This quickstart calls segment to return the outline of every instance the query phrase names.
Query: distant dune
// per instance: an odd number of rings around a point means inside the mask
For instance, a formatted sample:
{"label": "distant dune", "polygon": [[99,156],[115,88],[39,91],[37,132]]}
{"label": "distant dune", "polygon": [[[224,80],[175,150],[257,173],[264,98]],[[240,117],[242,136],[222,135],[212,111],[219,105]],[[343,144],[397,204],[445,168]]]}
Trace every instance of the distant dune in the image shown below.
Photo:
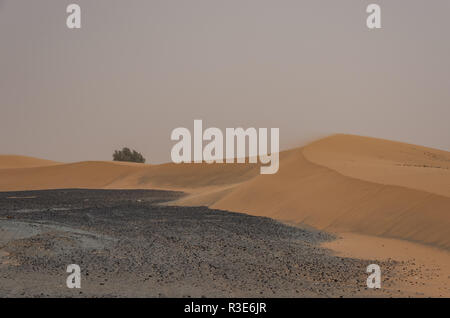
{"label": "distant dune", "polygon": [[189,195],[174,203],[182,205],[205,205],[215,208],[266,216],[289,222],[306,224],[321,229],[337,232],[349,232],[409,240],[432,245],[450,250],[450,153],[423,147],[385,140],[348,135],[334,135],[303,147],[280,153],[280,169],[276,175],[259,175],[259,166],[246,164],[173,164],[153,165],[104,162],[85,162],[29,168],[17,165],[12,169],[0,169],[0,191],[65,188],[132,188],[147,189],[152,188],[186,191]]}
{"label": "distant dune", "polygon": [[171,164],[153,165],[118,162],[94,161],[30,168],[0,169],[0,191],[40,190],[45,189],[75,188],[110,189],[161,189],[185,191],[191,193],[208,189],[232,185],[255,177],[259,172],[257,166],[248,164],[224,165],[192,164]]}
{"label": "distant dune", "polygon": [[35,158],[31,157],[15,155],[0,155],[0,169],[22,168],[26,168],[46,166],[50,166],[60,164],[59,162]]}

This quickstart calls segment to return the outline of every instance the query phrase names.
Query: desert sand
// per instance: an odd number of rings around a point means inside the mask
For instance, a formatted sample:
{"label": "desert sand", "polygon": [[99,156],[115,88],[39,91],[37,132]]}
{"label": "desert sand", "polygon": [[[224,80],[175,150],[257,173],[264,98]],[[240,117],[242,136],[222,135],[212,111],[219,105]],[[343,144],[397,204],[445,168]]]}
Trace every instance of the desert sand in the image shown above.
{"label": "desert sand", "polygon": [[0,155],[0,169],[23,168],[39,167],[46,166],[51,166],[61,164],[58,162],[48,160],[25,156],[15,155]]}
{"label": "desert sand", "polygon": [[[40,167],[27,162],[11,165],[11,160],[0,156],[0,191],[70,188],[121,189],[159,189],[184,191],[190,195],[171,203],[177,205],[196,206],[203,205],[212,208],[269,217],[293,224],[302,224],[333,233],[348,233],[361,236],[350,236],[360,249],[351,248],[350,239],[346,236],[345,244],[355,257],[362,257],[360,250],[375,248],[374,240],[388,240],[387,249],[392,248],[390,252],[383,251],[395,258],[398,250],[397,241],[409,243],[408,254],[397,258],[404,260],[406,256],[427,267],[425,255],[436,260],[445,284],[450,285],[448,273],[450,266],[448,255],[450,247],[450,152],[392,141],[349,135],[335,135],[295,149],[280,153],[280,169],[276,175],[259,175],[259,166],[247,164],[170,164],[154,165],[105,162],[86,162],[48,165],[45,161]],[[419,279],[428,286],[431,280],[424,275]],[[435,295],[450,295],[449,291],[439,290]],[[342,253],[342,248],[330,245],[338,253]],[[432,295],[425,290],[423,295]],[[371,237],[362,241],[361,237]]]}

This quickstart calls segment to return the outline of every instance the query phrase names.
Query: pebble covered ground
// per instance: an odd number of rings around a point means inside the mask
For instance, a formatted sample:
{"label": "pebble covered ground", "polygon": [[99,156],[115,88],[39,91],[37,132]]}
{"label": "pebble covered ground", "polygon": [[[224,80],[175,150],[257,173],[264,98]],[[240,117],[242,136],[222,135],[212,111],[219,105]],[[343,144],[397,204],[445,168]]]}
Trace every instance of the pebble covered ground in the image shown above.
{"label": "pebble covered ground", "polygon": [[[319,246],[323,241],[335,239],[332,235],[319,231],[286,225],[272,219],[199,207],[166,206],[159,203],[174,200],[184,194],[177,192],[146,190],[84,190],[72,189],[0,193],[0,297],[296,297],[372,297],[401,296],[400,292],[389,287],[398,265],[394,262],[366,261],[335,256],[329,251]],[[366,266],[374,262],[383,267],[383,277],[388,278],[382,289],[375,290],[366,288]],[[81,269],[81,289],[69,289],[66,285],[68,264],[78,264]]]}

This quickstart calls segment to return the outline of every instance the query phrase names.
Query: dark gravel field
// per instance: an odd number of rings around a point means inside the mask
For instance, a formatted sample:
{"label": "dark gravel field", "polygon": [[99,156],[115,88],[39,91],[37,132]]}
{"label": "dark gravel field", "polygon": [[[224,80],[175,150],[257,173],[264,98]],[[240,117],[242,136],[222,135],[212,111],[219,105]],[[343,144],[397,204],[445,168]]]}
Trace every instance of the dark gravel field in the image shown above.
{"label": "dark gravel field", "polygon": [[[183,193],[151,190],[81,190],[73,189],[0,193],[0,297],[267,297],[341,297],[390,296],[397,295],[388,288],[370,290],[366,288],[366,268],[371,262],[333,256],[330,251],[319,247],[320,242],[334,239],[327,233],[285,225],[271,219],[199,207],[178,207],[159,204],[180,197]],[[68,264],[78,264],[81,268],[81,289],[69,289],[66,285],[66,269]],[[375,262],[384,268],[384,275],[391,276],[396,264],[384,262]]]}

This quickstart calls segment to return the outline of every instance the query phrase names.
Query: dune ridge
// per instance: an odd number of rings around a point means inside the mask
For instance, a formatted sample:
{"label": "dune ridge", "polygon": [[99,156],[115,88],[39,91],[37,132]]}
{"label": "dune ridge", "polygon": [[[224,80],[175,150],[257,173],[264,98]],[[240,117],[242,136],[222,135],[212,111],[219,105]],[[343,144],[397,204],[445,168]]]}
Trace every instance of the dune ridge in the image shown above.
{"label": "dune ridge", "polygon": [[241,164],[170,164],[155,165],[102,162],[86,162],[29,168],[0,169],[0,191],[66,188],[141,189],[160,189],[184,191],[189,194],[172,204],[182,205],[203,205],[215,208],[274,218],[286,222],[305,224],[320,229],[335,232],[348,232],[408,240],[431,245],[450,250],[450,152],[385,140],[349,135],[333,135],[302,147],[280,153],[280,169],[276,175],[259,175],[259,165]]}
{"label": "dune ridge", "polygon": [[304,147],[303,154],[308,161],[324,166],[350,177],[382,184],[397,185],[425,191],[450,197],[450,152],[410,144],[360,136],[339,134],[316,141]]}
{"label": "dune ridge", "polygon": [[177,190],[192,193],[207,189],[217,188],[245,181],[259,174],[258,166],[249,164],[229,165],[189,164],[168,164],[156,165],[100,161],[87,161],[75,163],[28,168],[0,169],[0,191],[16,191],[73,188],[108,189],[154,189]]}
{"label": "dune ridge", "polygon": [[51,166],[61,164],[60,162],[36,158],[27,156],[15,155],[0,155],[0,169],[26,168],[38,167],[47,166]]}

